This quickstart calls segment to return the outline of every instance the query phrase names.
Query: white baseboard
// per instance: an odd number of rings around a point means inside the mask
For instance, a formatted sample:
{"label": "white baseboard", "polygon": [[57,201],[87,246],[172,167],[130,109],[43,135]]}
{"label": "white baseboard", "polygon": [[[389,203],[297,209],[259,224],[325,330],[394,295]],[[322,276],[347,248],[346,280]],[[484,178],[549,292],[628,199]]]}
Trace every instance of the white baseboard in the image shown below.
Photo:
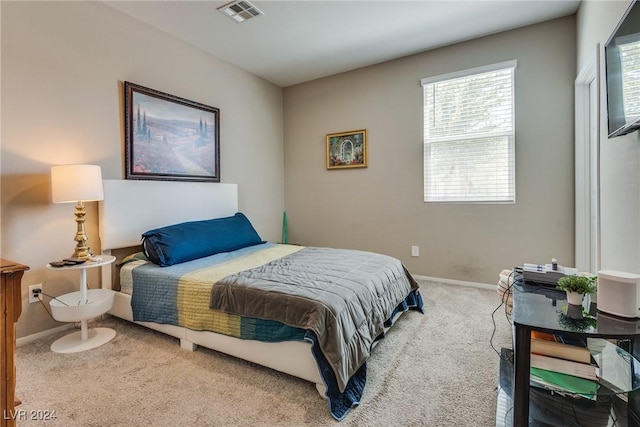
{"label": "white baseboard", "polygon": [[74,328],[74,323],[70,323],[61,326],[43,331],[30,335],[16,339],[16,346],[19,346],[27,344],[36,340],[42,338],[55,334],[62,331]]}
{"label": "white baseboard", "polygon": [[440,278],[425,276],[417,275],[413,275],[414,278],[422,280],[438,282],[448,284],[460,286],[464,286],[477,288],[489,290],[496,290],[496,285],[475,282],[463,281],[451,279]]}

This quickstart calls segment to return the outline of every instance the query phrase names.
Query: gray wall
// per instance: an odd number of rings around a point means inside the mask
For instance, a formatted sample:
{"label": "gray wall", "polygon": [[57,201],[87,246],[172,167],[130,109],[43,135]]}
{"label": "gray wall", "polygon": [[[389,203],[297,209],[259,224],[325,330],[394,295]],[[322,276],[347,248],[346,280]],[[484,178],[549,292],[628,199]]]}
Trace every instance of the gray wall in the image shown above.
{"label": "gray wall", "polygon": [[[577,31],[578,71],[588,65],[599,53],[600,65],[600,215],[601,239],[601,269],[618,270],[640,274],[640,131],[628,135],[611,139],[607,139],[607,116],[603,50],[605,44],[624,14],[631,2],[626,0],[605,2],[597,1],[583,1],[577,15]],[[601,51],[596,53],[597,43]]]}
{"label": "gray wall", "polygon": [[[305,245],[344,247],[376,251],[399,257],[414,274],[483,283],[495,283],[501,270],[526,262],[549,262],[553,256],[566,266],[574,263],[574,234],[573,83],[576,73],[575,16],[570,16],[290,87],[284,89],[285,195],[290,241]],[[422,78],[499,62],[517,58],[516,81],[516,205],[468,204],[425,204],[422,195]],[[368,169],[325,170],[325,134],[356,129],[368,129]],[[411,244],[420,246],[419,258],[409,256]]]}
{"label": "gray wall", "polygon": [[[45,270],[46,262],[70,256],[74,246],[75,223],[72,204],[51,205],[49,172],[51,164],[88,163],[100,165],[105,179],[123,179],[123,116],[122,81],[129,81],[221,109],[221,181],[239,184],[239,208],[247,213],[263,238],[274,241],[280,239],[282,212],[284,208],[283,171],[282,89],[147,26],[98,2],[1,2],[2,139],[1,166],[1,256],[31,266],[23,279],[23,311],[16,333],[23,336],[61,325],[50,319],[41,304],[27,304],[27,286],[43,282],[46,294],[57,295],[78,289],[78,275]],[[96,203],[88,203],[87,223],[91,248],[99,250]],[[90,271],[90,287],[99,286],[97,271]]]}

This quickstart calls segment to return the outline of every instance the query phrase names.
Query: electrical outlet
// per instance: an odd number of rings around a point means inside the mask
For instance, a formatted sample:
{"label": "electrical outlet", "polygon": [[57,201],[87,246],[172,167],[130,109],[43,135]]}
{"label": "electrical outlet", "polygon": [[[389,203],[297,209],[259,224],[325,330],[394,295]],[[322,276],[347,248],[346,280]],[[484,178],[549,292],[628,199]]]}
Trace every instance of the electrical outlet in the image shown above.
{"label": "electrical outlet", "polygon": [[419,246],[411,246],[411,256],[416,257],[420,256],[419,255]]}
{"label": "electrical outlet", "polygon": [[[29,303],[35,303],[39,301],[40,301],[41,297],[42,288],[42,284],[35,284],[30,286],[29,287]],[[34,289],[35,291],[36,289],[40,290],[40,293],[34,293]]]}

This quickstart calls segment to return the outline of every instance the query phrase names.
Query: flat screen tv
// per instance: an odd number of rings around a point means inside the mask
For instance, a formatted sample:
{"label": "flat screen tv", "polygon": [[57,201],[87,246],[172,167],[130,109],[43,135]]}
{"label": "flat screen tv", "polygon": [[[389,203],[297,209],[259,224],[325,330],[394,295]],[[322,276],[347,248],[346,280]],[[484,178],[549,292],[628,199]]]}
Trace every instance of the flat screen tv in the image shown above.
{"label": "flat screen tv", "polygon": [[631,4],[612,35],[605,46],[608,128],[608,136],[611,138],[630,133],[640,129],[640,2],[634,0]]}

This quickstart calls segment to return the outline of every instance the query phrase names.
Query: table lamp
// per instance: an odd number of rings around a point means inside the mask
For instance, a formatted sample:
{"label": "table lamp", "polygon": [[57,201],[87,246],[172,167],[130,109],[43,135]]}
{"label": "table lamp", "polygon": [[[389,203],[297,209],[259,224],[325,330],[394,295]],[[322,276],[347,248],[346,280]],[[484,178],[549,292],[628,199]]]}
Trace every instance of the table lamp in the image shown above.
{"label": "table lamp", "polygon": [[86,260],[92,257],[92,253],[87,243],[88,238],[86,233],[84,224],[85,220],[85,210],[83,202],[103,200],[104,196],[101,170],[100,166],[90,165],[59,165],[51,167],[51,177],[52,199],[53,203],[76,203],[75,213],[77,226],[76,234],[74,239],[77,243],[74,251],[72,257]]}

